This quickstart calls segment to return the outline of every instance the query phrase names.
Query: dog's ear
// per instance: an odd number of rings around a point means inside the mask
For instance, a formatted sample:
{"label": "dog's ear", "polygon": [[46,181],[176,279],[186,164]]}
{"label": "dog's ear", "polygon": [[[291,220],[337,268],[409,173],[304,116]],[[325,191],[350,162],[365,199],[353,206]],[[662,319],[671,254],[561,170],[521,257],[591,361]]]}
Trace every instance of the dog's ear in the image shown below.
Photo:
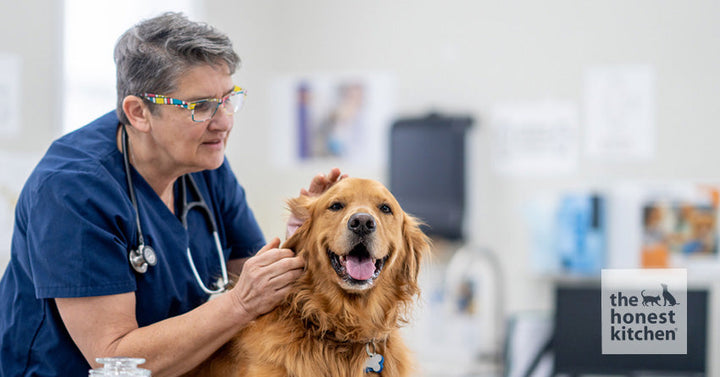
{"label": "dog's ear", "polygon": [[312,205],[315,201],[315,199],[307,195],[300,195],[300,196],[293,198],[287,200],[286,204],[290,214],[303,222],[311,217],[311,209]]}
{"label": "dog's ear", "polygon": [[299,241],[306,238],[302,236],[307,233],[310,227],[310,220],[312,216],[312,208],[315,201],[314,199],[306,195],[301,195],[298,197],[290,199],[286,202],[290,215],[287,226],[288,227],[286,235],[287,239],[282,248],[288,248],[298,252]]}
{"label": "dog's ear", "polygon": [[306,221],[292,233],[288,239],[283,243],[282,248],[287,249],[293,250],[297,254],[299,254],[303,247],[303,242],[307,239],[307,235],[309,231],[310,226],[309,221]]}
{"label": "dog's ear", "polygon": [[411,294],[415,294],[418,292],[417,279],[420,267],[420,263],[424,256],[429,252],[430,246],[430,239],[421,231],[420,226],[421,222],[414,217],[408,214],[404,214],[403,227],[402,231],[405,250],[405,259],[402,266],[401,279],[407,284]]}

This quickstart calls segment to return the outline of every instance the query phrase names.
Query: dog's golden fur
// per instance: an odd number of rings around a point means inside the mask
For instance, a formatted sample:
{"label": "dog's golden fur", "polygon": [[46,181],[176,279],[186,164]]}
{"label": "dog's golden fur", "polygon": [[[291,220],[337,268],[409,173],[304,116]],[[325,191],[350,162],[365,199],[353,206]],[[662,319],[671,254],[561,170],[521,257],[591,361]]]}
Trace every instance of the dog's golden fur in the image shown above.
{"label": "dog's golden fur", "polygon": [[[416,220],[404,212],[389,191],[377,181],[346,177],[318,197],[303,196],[289,200],[289,210],[305,222],[283,245],[306,259],[306,270],[295,284],[292,292],[280,306],[254,321],[193,372],[192,376],[315,377],[360,377],[378,374],[365,372],[366,346],[374,342],[377,352],[384,356],[384,368],[381,375],[385,377],[399,377],[413,375],[410,355],[397,329],[406,322],[411,305],[419,293],[417,279],[421,258],[428,248],[428,239],[419,228]],[[330,260],[332,252],[344,259],[351,251],[355,236],[349,228],[350,217],[357,213],[370,214],[375,220],[373,232],[362,237],[368,244],[368,251],[376,261],[384,260],[384,265],[371,281],[360,284],[336,271]]]}

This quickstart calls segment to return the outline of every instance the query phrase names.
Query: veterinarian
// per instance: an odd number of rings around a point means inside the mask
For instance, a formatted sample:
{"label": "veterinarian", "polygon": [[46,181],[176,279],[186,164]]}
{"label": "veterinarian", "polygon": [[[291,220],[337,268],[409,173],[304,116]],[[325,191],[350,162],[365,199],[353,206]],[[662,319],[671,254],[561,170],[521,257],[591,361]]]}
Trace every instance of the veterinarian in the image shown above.
{"label": "veterinarian", "polygon": [[[267,243],[224,154],[233,119],[246,93],[231,80],[239,61],[228,37],[207,25],[190,21],[182,15],[170,13],[136,24],[120,38],[114,50],[117,69],[117,109],[54,142],[27,181],[17,204],[11,259],[0,285],[0,376],[86,376],[98,357],[141,357],[148,360],[142,367],[152,370],[154,377],[179,375],[195,367],[252,320],[276,306],[304,268],[304,261],[286,249],[280,249],[278,238]],[[304,195],[320,194],[341,176],[336,168],[328,176],[316,175]],[[207,291],[223,290],[225,283],[216,284],[225,263],[229,273],[240,274],[236,286],[210,301]]]}

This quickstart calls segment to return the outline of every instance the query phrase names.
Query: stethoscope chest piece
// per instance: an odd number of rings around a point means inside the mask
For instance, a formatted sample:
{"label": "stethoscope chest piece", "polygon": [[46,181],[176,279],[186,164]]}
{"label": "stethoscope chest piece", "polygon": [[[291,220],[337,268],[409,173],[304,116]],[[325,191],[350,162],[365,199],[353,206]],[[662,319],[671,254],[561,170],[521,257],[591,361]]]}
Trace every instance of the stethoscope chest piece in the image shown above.
{"label": "stethoscope chest piece", "polygon": [[157,263],[157,259],[156,254],[152,247],[148,245],[140,245],[138,248],[130,251],[128,256],[130,263],[134,270],[140,273],[145,273],[149,266],[155,266]]}

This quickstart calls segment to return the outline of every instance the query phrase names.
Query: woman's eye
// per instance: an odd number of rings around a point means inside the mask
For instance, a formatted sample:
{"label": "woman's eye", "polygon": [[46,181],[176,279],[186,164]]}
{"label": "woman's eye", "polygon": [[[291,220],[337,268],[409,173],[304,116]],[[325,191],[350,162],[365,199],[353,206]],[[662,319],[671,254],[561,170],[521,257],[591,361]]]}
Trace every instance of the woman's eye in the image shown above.
{"label": "woman's eye", "polygon": [[209,102],[211,101],[205,101],[197,103],[196,104],[194,110],[200,112],[205,112],[210,110],[212,106],[213,105]]}
{"label": "woman's eye", "polygon": [[344,208],[344,204],[343,204],[339,202],[336,202],[332,204],[328,209],[332,211],[338,211]]}
{"label": "woman's eye", "polygon": [[380,210],[380,211],[386,214],[392,214],[392,210],[390,206],[386,204],[382,204],[378,207]]}

